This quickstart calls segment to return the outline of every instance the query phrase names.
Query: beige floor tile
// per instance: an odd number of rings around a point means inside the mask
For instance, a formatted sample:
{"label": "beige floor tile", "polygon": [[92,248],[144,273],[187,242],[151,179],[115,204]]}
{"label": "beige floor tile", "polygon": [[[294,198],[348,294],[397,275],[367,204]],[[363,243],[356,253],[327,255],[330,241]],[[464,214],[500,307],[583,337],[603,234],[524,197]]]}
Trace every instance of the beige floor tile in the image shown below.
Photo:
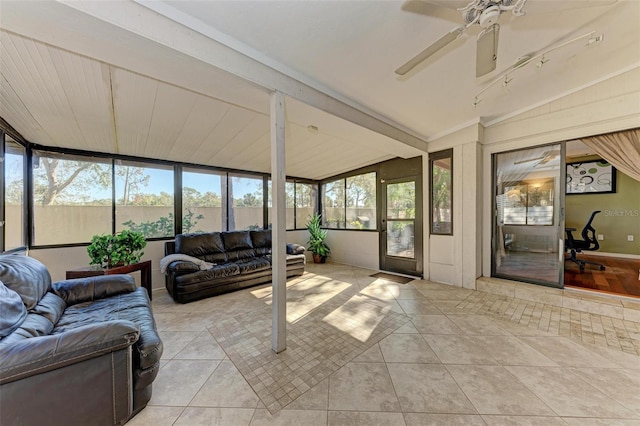
{"label": "beige floor tile", "polygon": [[449,335],[432,335],[424,334],[423,336],[429,345],[436,354],[442,363],[447,364],[497,364],[496,360],[469,336]]}
{"label": "beige floor tile", "polygon": [[458,327],[445,315],[411,315],[411,321],[419,332],[423,334],[462,334],[462,330]]}
{"label": "beige floor tile", "polygon": [[407,284],[403,285],[388,286],[389,292],[398,300],[417,300],[424,299],[423,294],[418,290],[414,288]]}
{"label": "beige floor tile", "polygon": [[[187,304],[175,304],[166,292],[157,291],[152,306],[165,349],[149,406],[128,423],[133,425],[194,424],[255,424],[314,425],[340,424],[475,425],[554,425],[563,423],[575,425],[640,425],[638,409],[640,326],[634,323],[505,296],[467,290],[421,280],[403,285],[368,276],[376,271],[331,263],[323,265],[309,264],[305,275],[287,282],[289,324],[288,350],[277,356],[270,350],[271,285],[263,285]],[[553,411],[549,417],[523,415],[537,408],[540,400]],[[252,395],[249,408],[235,407],[243,404],[241,394]],[[481,412],[512,412],[516,414],[477,414],[473,401]],[[187,406],[193,399],[204,406]],[[426,412],[405,412],[402,421],[400,409]],[[266,405],[256,395],[267,397]]]}
{"label": "beige floor tile", "polygon": [[566,424],[561,417],[523,416],[509,416],[487,415],[483,415],[482,418],[488,426],[512,426],[516,425],[521,426],[566,426]]}
{"label": "beige floor tile", "polygon": [[569,370],[574,374],[598,389],[601,392],[620,403],[631,411],[635,411],[636,415],[640,418],[640,373],[636,370],[613,369],[591,368],[574,368]]}
{"label": "beige floor tile", "polygon": [[400,411],[400,406],[385,364],[377,363],[349,363],[329,377],[329,409],[338,411],[342,410],[357,411]]}
{"label": "beige floor tile", "polygon": [[453,315],[449,318],[461,329],[464,334],[471,335],[481,335],[485,336],[498,335],[508,335],[509,333],[496,324],[491,318],[483,315]]}
{"label": "beige floor tile", "polygon": [[372,412],[342,411],[328,411],[328,426],[404,426],[405,424],[402,413]]}
{"label": "beige floor tile", "polygon": [[176,407],[154,406],[149,405],[141,411],[127,423],[127,425],[134,426],[172,426],[176,420],[184,410],[184,407]]}
{"label": "beige floor tile", "polygon": [[230,408],[189,407],[187,407],[175,423],[174,426],[249,426],[255,411],[254,409]]}
{"label": "beige floor tile", "polygon": [[203,331],[196,336],[194,340],[184,347],[173,359],[208,359],[221,360],[226,358],[226,354],[208,331]]}
{"label": "beige floor tile", "polygon": [[231,361],[222,361],[195,396],[189,405],[194,406],[235,408],[256,408],[259,398]]}
{"label": "beige floor tile", "polygon": [[566,369],[554,367],[515,367],[505,367],[560,416],[575,417],[595,417],[634,418],[635,414],[601,392]]}
{"label": "beige floor tile", "polygon": [[326,426],[327,422],[327,412],[323,410],[282,410],[275,414],[271,414],[268,410],[263,409],[261,410],[256,410],[250,426]]}
{"label": "beige floor tile", "polygon": [[415,328],[415,327],[412,322],[407,322],[406,324],[396,330],[395,330],[393,334],[416,334],[420,332]]}
{"label": "beige floor tile", "polygon": [[384,361],[388,363],[439,363],[441,362],[420,334],[391,334],[379,342],[380,349],[384,358]]}
{"label": "beige floor tile", "polygon": [[570,367],[595,367],[616,368],[618,365],[599,355],[588,347],[563,337],[521,337],[522,341],[529,345],[560,365]]}
{"label": "beige floor tile", "polygon": [[611,362],[616,364],[618,367],[627,369],[636,370],[640,370],[640,356],[634,354],[630,354],[626,353],[616,350],[606,348],[591,346],[588,349],[599,355],[603,357]]}
{"label": "beige floor tile", "polygon": [[179,331],[159,331],[159,335],[163,343],[163,348],[162,359],[166,359],[168,360],[173,358],[198,336],[199,332]]}
{"label": "beige floor tile", "polygon": [[436,364],[387,364],[388,369],[403,412],[451,413],[464,414],[477,414],[476,410],[449,373],[444,366]]}
{"label": "beige floor tile", "polygon": [[480,415],[441,414],[409,413],[405,413],[404,415],[406,426],[423,426],[427,425],[448,426],[486,426]]}
{"label": "beige floor tile", "polygon": [[563,419],[565,423],[571,426],[638,426],[640,423],[638,420],[630,419],[596,418],[580,418],[564,417]]}
{"label": "beige floor tile", "polygon": [[369,362],[380,363],[385,361],[379,346],[379,344],[375,344],[370,348],[354,359],[352,362]]}
{"label": "beige floor tile", "polygon": [[149,405],[186,406],[191,400],[213,372],[221,361],[213,360],[171,360],[162,368],[153,384],[153,393]]}
{"label": "beige floor tile", "polygon": [[556,414],[531,392],[519,381],[503,367],[499,366],[455,365],[448,365],[447,369],[458,385],[473,404],[480,414],[530,415],[554,416]]}
{"label": "beige floor tile", "polygon": [[473,341],[479,345],[501,365],[549,366],[557,366],[559,365],[515,336],[472,336]]}
{"label": "beige floor tile", "polygon": [[455,287],[448,289],[423,289],[419,290],[421,294],[425,297],[430,300],[456,300],[461,301],[467,298],[473,291],[468,289],[456,288]]}
{"label": "beige floor tile", "polygon": [[398,303],[406,314],[412,314],[435,315],[441,315],[442,313],[437,307],[427,300],[423,298],[419,299],[410,299],[398,300]]}
{"label": "beige floor tile", "polygon": [[304,393],[298,398],[284,408],[286,410],[327,410],[328,406],[329,378],[323,380],[315,386]]}

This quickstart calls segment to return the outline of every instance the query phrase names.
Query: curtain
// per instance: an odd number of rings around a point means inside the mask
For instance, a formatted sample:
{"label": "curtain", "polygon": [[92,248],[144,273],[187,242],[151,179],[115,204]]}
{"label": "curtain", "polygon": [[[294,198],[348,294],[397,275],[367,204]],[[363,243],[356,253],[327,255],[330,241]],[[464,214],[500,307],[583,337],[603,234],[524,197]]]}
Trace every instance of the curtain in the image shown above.
{"label": "curtain", "polygon": [[600,156],[625,174],[640,182],[640,129],[634,129],[625,131],[618,132],[581,139],[581,141],[594,150]]}

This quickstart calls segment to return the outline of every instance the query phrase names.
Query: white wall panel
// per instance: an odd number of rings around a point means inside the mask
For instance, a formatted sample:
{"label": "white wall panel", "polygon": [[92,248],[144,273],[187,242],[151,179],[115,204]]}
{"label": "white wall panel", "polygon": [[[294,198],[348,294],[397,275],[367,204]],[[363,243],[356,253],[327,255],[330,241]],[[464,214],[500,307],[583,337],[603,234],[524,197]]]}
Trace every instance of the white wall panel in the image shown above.
{"label": "white wall panel", "polygon": [[329,230],[326,241],[331,249],[330,259],[332,261],[375,270],[379,269],[379,232],[371,232],[340,230]]}

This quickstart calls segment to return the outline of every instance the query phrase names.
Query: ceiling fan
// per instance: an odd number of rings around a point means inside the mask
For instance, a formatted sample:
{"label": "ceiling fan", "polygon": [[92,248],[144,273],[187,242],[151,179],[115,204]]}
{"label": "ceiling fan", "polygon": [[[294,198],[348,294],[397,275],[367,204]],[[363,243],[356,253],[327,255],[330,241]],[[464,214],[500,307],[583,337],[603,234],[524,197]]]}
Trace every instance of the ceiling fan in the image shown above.
{"label": "ceiling fan", "polygon": [[[526,13],[522,10],[527,0],[473,0],[464,7],[456,8],[461,12],[465,24],[455,28],[437,40],[425,49],[396,70],[395,73],[399,75],[405,75],[416,66],[461,36],[465,30],[474,25],[478,25],[484,29],[477,37],[476,64],[476,77],[480,77],[496,69],[498,41],[500,26],[498,22],[500,15],[505,12],[510,11],[516,16],[522,16]],[[457,2],[426,1],[440,6],[449,7]]]}

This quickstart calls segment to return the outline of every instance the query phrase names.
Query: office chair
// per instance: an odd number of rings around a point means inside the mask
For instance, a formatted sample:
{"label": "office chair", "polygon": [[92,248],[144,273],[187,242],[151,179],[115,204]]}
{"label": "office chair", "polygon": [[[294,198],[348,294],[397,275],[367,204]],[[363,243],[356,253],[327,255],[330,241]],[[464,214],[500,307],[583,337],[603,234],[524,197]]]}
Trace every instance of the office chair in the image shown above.
{"label": "office chair", "polygon": [[566,249],[570,250],[570,255],[567,260],[571,261],[579,265],[580,271],[584,271],[586,263],[598,266],[600,270],[605,270],[605,266],[599,263],[578,259],[576,258],[576,254],[585,251],[595,251],[599,249],[599,244],[597,239],[596,230],[591,225],[594,218],[600,211],[593,211],[581,233],[583,240],[574,239],[572,232],[576,228],[566,228],[567,237],[565,241],[565,245]]}

